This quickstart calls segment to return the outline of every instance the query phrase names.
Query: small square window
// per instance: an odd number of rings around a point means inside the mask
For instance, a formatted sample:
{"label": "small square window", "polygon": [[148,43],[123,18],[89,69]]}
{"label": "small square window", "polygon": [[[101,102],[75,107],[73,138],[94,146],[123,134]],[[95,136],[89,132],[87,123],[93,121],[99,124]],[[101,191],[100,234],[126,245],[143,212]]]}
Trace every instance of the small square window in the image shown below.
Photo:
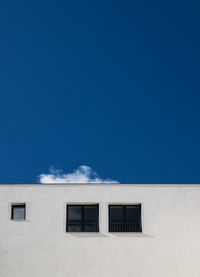
{"label": "small square window", "polygon": [[11,219],[13,220],[17,220],[15,221],[20,220],[18,221],[22,220],[25,220],[26,216],[26,207],[24,203],[19,203],[21,204],[12,204],[11,213]]}
{"label": "small square window", "polygon": [[98,209],[98,205],[68,205],[67,208],[67,222],[66,231],[69,232],[99,232],[99,224]]}
{"label": "small square window", "polygon": [[109,232],[142,232],[141,211],[141,204],[136,204],[138,205],[109,205]]}

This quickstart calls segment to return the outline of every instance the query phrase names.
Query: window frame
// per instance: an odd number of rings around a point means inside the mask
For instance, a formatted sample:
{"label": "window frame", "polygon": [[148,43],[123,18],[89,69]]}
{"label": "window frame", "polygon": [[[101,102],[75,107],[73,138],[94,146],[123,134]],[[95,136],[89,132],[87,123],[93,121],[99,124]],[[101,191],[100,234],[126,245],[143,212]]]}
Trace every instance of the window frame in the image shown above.
{"label": "window frame", "polygon": [[[111,233],[141,233],[143,232],[142,215],[142,204],[140,203],[136,203],[132,204],[109,204],[108,207],[108,232]],[[126,218],[126,208],[129,207],[133,207],[135,206],[139,206],[140,208],[140,220],[138,228],[139,228],[139,231],[127,231],[126,226],[128,220]],[[122,207],[123,209],[123,219],[121,220],[122,222],[123,230],[121,231],[111,231],[110,225],[112,221],[116,221],[111,219],[110,211],[112,207]]]}
{"label": "window frame", "polygon": [[[98,233],[99,231],[99,204],[87,204],[89,203],[83,204],[78,203],[76,204],[67,204],[66,207],[66,232],[69,233]],[[96,207],[97,209],[97,219],[95,220],[86,220],[84,219],[85,211],[84,213],[85,207],[89,207],[87,206]],[[81,219],[79,220],[74,220],[68,219],[69,215],[69,208],[72,207],[80,207],[81,209]],[[97,228],[96,231],[85,231],[84,229],[86,222],[95,222],[97,224]],[[74,222],[80,224],[81,230],[79,231],[70,231],[69,229],[70,225],[69,221]]]}
{"label": "window frame", "polygon": [[[11,203],[11,220],[14,221],[26,221],[26,203],[22,202],[24,203]],[[23,219],[15,219],[14,216],[14,209],[18,207],[21,207],[22,208],[23,206],[24,210],[24,214]]]}

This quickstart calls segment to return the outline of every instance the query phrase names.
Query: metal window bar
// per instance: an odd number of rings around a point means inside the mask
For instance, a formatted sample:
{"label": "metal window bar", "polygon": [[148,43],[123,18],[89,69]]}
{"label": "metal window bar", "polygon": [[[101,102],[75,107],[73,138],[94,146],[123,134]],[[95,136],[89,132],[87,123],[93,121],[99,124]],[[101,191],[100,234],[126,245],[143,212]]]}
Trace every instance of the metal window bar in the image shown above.
{"label": "metal window bar", "polygon": [[111,220],[109,224],[109,232],[142,232],[142,229],[141,222],[131,221],[122,220],[120,221],[115,221]]}
{"label": "metal window bar", "polygon": [[96,221],[80,221],[68,220],[67,225],[67,231],[70,232],[96,232],[100,231],[98,229],[98,222]]}

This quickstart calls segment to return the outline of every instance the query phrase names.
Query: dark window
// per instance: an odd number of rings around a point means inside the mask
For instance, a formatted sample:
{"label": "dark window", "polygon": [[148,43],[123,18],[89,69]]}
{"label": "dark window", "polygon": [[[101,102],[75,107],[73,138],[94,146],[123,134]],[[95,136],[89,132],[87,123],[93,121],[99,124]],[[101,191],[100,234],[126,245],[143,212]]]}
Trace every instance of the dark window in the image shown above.
{"label": "dark window", "polygon": [[109,208],[109,232],[142,232],[141,213],[141,206],[142,205],[139,204],[135,205],[110,205]]}
{"label": "dark window", "polygon": [[11,215],[11,219],[14,220],[25,220],[26,214],[25,204],[12,204]]}
{"label": "dark window", "polygon": [[98,205],[68,205],[67,208],[67,222],[66,231],[69,232],[98,232],[99,230],[99,226]]}

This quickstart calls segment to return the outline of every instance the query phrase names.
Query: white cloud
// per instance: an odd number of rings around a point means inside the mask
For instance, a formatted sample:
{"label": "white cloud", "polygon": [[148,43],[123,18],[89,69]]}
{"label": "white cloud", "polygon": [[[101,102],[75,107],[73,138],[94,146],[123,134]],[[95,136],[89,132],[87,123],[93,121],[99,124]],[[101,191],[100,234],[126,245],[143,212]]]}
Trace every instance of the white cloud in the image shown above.
{"label": "white cloud", "polygon": [[48,174],[41,174],[37,177],[39,177],[39,182],[42,183],[119,183],[118,181],[109,179],[104,179],[100,178],[96,172],[92,170],[89,166],[83,165],[76,169],[71,173],[64,174],[62,170],[55,169],[51,167]]}

